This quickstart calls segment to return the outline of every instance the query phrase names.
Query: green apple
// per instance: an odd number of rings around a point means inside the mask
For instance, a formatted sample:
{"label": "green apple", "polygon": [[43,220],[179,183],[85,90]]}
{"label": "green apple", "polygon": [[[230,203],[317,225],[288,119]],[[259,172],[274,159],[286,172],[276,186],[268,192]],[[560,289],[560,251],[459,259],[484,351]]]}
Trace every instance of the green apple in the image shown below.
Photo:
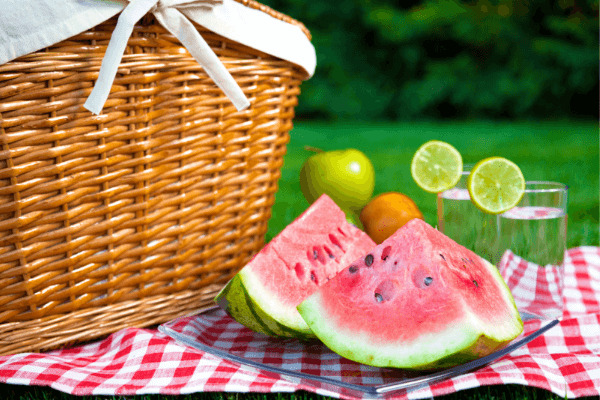
{"label": "green apple", "polygon": [[327,194],[340,208],[359,212],[369,201],[373,193],[375,181],[375,175],[372,163],[361,151],[353,149],[322,152],[318,153],[308,158],[303,165],[300,174],[300,183],[301,189],[307,201],[311,204],[323,194]]}

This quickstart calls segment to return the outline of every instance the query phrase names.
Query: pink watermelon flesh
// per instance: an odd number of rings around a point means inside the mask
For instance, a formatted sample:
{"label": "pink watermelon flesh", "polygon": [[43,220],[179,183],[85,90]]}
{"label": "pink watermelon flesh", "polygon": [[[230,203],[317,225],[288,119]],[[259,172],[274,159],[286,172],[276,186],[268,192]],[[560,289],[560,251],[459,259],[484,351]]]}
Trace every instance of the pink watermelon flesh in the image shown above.
{"label": "pink watermelon flesh", "polygon": [[315,334],[330,348],[345,357],[371,365],[403,368],[426,369],[445,367],[486,355],[503,346],[522,332],[522,323],[510,291],[495,267],[469,250],[461,246],[419,219],[414,219],[367,254],[354,262],[303,302],[297,309]]}
{"label": "pink watermelon flesh", "polygon": [[244,286],[252,302],[284,327],[310,334],[310,331],[298,313],[296,306],[315,291],[317,287],[330,279],[351,262],[376,246],[367,234],[347,222],[345,214],[328,195],[322,195],[302,214],[267,244],[243,269],[240,274]]}

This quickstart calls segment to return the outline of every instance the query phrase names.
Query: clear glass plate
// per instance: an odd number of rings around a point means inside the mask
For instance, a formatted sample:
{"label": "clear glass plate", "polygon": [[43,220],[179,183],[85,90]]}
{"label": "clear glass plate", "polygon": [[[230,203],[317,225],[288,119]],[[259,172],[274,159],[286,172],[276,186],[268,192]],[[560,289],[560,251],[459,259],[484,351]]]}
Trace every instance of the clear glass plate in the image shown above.
{"label": "clear glass plate", "polygon": [[218,307],[214,307],[192,316],[179,318],[159,326],[159,331],[183,344],[227,360],[236,364],[243,368],[275,378],[322,389],[337,393],[361,397],[387,397],[418,388],[463,374],[491,363],[536,338],[559,323],[559,320],[550,321],[536,331],[517,339],[501,350],[482,358],[452,368],[431,372],[416,372],[397,369],[373,367],[351,361],[336,354],[318,341],[304,342],[294,339],[278,339],[254,332],[239,324]]}

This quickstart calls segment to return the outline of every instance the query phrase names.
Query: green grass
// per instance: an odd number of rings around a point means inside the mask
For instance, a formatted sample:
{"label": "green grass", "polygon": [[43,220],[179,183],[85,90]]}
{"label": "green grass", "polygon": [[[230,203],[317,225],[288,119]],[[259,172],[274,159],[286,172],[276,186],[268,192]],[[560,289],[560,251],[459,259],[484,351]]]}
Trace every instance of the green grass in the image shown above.
{"label": "green grass", "polygon": [[502,156],[518,164],[527,180],[541,180],[561,182],[569,186],[567,247],[599,244],[599,148],[598,125],[593,122],[563,122],[509,123],[486,122],[414,123],[409,124],[389,123],[349,124],[297,123],[292,132],[275,202],[267,236],[268,241],[301,213],[308,205],[299,188],[299,172],[302,164],[312,153],[304,149],[306,145],[327,150],[355,148],[365,153],[372,161],[376,172],[375,195],[391,191],[401,192],[412,198],[424,215],[426,221],[435,226],[437,222],[436,207],[436,196],[425,192],[416,185],[410,174],[410,163],[414,153],[420,145],[429,140],[436,139],[450,143],[461,153],[464,163],[473,163],[491,156]]}
{"label": "green grass", "polygon": [[[401,124],[395,123],[361,124],[331,124],[298,122],[292,132],[275,202],[267,236],[268,241],[301,213],[309,205],[300,192],[298,175],[302,164],[311,153],[303,149],[307,145],[327,150],[354,148],[361,150],[372,160],[376,173],[375,194],[391,191],[403,192],[414,200],[423,213],[426,221],[433,225],[437,224],[435,196],[419,189],[411,178],[409,166],[413,153],[425,141],[435,139],[446,141],[459,149],[465,163],[473,163],[490,156],[501,156],[516,162],[522,170],[527,180],[547,180],[563,182],[569,186],[567,248],[583,245],[599,246],[599,146],[598,125],[593,123],[569,122],[524,123],[466,122]],[[46,388],[0,384],[0,388],[6,399],[78,399],[199,400],[300,400],[325,398],[306,392],[291,394],[244,394],[200,393],[183,396],[169,396],[157,395],[105,397],[101,396],[77,397]],[[466,390],[438,398],[446,400],[454,399],[493,400],[565,399],[544,390],[514,385],[503,385]]]}

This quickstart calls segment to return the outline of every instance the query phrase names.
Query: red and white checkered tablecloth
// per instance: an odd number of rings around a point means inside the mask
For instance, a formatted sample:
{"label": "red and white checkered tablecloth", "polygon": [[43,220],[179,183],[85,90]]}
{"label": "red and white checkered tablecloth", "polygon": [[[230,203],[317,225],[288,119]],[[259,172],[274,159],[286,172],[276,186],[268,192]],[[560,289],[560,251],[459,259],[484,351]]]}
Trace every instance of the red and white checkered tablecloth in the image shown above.
{"label": "red and white checkered tablecloth", "polygon": [[[181,345],[157,330],[129,328],[118,332],[101,341],[69,349],[59,350],[43,354],[26,353],[0,357],[0,381],[12,384],[48,386],[67,393],[79,395],[129,395],[155,393],[176,395],[197,392],[289,392],[304,390],[338,398],[353,398],[346,393],[278,379],[240,367],[235,364],[212,355]],[[442,395],[486,385],[519,384],[542,388],[570,398],[600,395],[600,247],[578,247],[568,251],[565,260],[564,298],[565,310],[561,323],[533,341],[489,365],[478,370],[397,396],[397,398],[418,399]],[[516,299],[526,301],[535,290],[536,280],[548,278],[542,273],[518,272],[518,258],[508,257],[502,271]],[[536,331],[542,324],[538,319],[525,322],[525,334]],[[310,353],[300,357],[300,363],[309,365],[308,369],[316,367]],[[224,336],[235,341],[232,335]],[[341,374],[345,368],[338,368]]]}

